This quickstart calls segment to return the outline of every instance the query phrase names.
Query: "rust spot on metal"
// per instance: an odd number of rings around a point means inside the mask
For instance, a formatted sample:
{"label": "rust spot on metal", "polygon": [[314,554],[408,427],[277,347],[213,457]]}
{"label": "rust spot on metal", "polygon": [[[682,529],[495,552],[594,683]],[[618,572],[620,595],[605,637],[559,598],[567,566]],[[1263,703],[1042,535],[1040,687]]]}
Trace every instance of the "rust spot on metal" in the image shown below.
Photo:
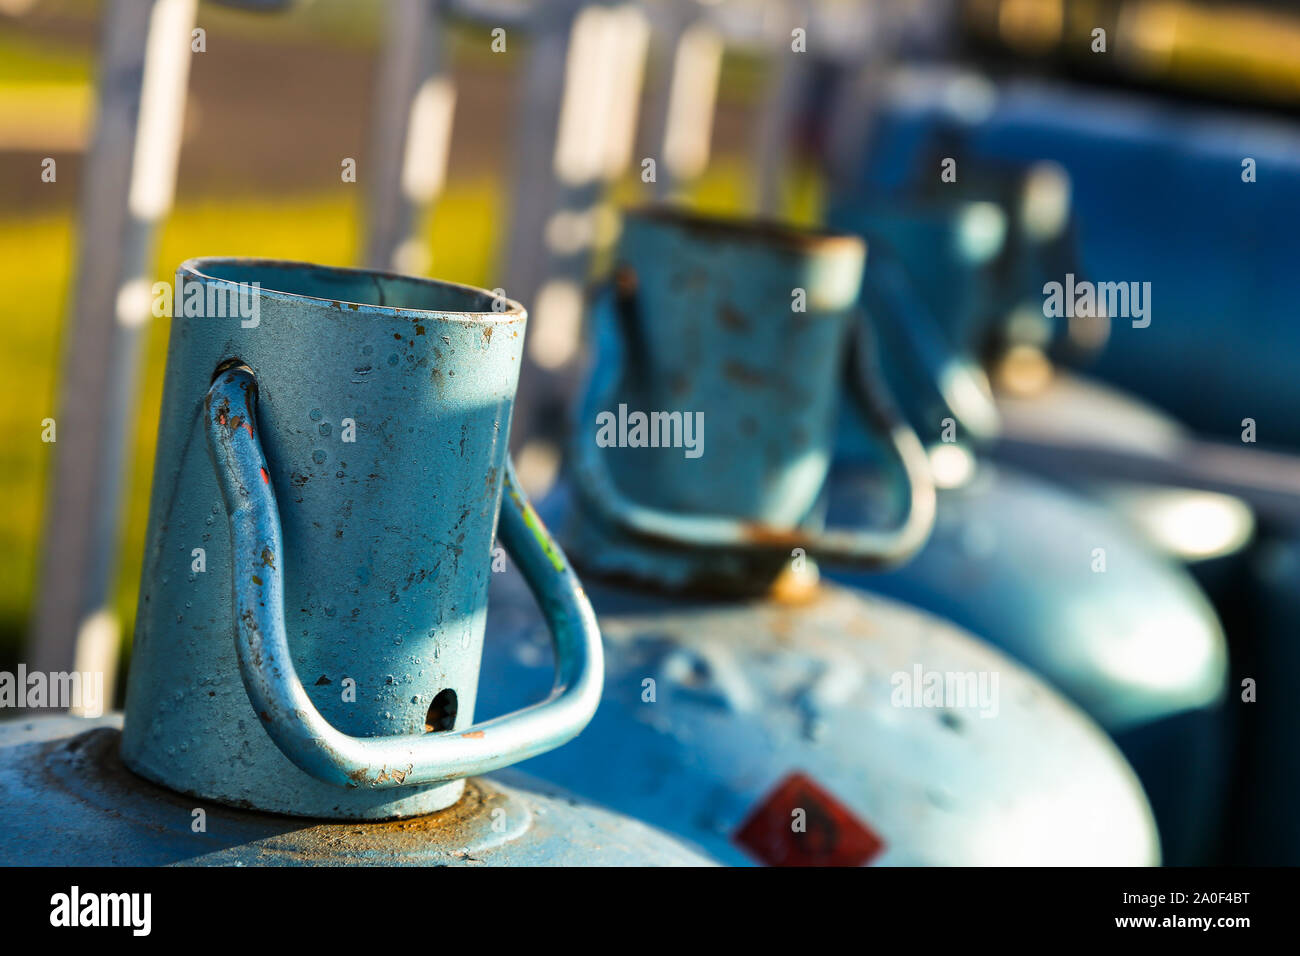
{"label": "rust spot on metal", "polygon": [[407,592],[413,585],[423,583],[429,576],[431,572],[426,569],[420,569],[412,572],[408,575],[402,590]]}
{"label": "rust spot on metal", "polygon": [[639,283],[638,277],[634,268],[626,264],[619,264],[613,274],[613,283],[617,294],[622,297],[629,297],[637,291]]}
{"label": "rust spot on metal", "polygon": [[736,331],[747,331],[750,327],[749,321],[742,311],[724,302],[717,311],[717,318],[724,327]]}
{"label": "rust spot on metal", "polygon": [[[441,863],[430,847],[479,847],[500,842],[493,810],[501,809],[515,830],[524,807],[483,778],[466,780],[462,797],[451,807],[432,813],[383,821],[352,820],[324,821],[292,818],[259,812],[247,801],[231,800],[227,806],[206,803],[210,830],[242,844],[258,843],[266,862],[291,858],[293,862],[331,864],[384,861],[400,862],[413,856]],[[41,784],[114,809],[125,819],[133,819],[159,834],[189,835],[194,796],[164,788],[129,770],[119,757],[120,731],[99,727],[63,743],[45,747],[32,768]],[[366,786],[365,770],[348,789]],[[400,779],[412,772],[409,766],[391,774]],[[147,807],[147,820],[140,812]]]}
{"label": "rust spot on metal", "polygon": [[800,536],[793,532],[759,523],[745,522],[742,526],[742,534],[745,540],[760,544],[770,544],[779,545],[788,544],[792,546],[798,541]]}
{"label": "rust spot on metal", "polygon": [[261,557],[263,565],[274,569],[274,556],[268,547],[264,547],[261,553]]}
{"label": "rust spot on metal", "polygon": [[214,419],[217,424],[227,428],[232,432],[242,427],[246,428],[251,438],[254,434],[251,415],[247,417],[243,415],[232,415],[228,398],[222,397],[221,401],[214,411]]}
{"label": "rust spot on metal", "polygon": [[472,732],[467,732],[460,735],[461,737],[470,738],[482,738],[486,735],[484,731],[470,731]]}
{"label": "rust spot on metal", "polygon": [[483,326],[483,336],[486,342],[490,343],[494,329],[494,327],[490,325]]}
{"label": "rust spot on metal", "polygon": [[664,223],[678,228],[685,233],[708,241],[751,242],[777,246],[783,250],[801,253],[837,247],[862,248],[862,240],[853,235],[825,230],[811,230],[798,228],[773,220],[757,220],[692,213],[669,207],[650,205],[624,211],[625,219]]}
{"label": "rust spot on metal", "polygon": [[767,376],[760,371],[751,368],[735,360],[728,360],[723,367],[723,373],[725,377],[739,385],[747,387],[761,387],[768,384]]}
{"label": "rust spot on metal", "polygon": [[264,484],[269,484],[269,476],[266,469],[263,466],[260,470],[260,474]]}

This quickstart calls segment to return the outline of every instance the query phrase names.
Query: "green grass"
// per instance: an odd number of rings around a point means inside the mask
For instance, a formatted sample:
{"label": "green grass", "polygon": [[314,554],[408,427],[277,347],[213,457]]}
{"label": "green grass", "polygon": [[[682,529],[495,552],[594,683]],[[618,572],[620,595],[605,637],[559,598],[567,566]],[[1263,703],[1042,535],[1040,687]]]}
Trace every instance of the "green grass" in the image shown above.
{"label": "green grass", "polygon": [[30,37],[0,34],[0,87],[26,85],[36,82],[47,83],[84,84],[91,82],[95,64],[93,48],[70,47],[50,41],[42,42]]}

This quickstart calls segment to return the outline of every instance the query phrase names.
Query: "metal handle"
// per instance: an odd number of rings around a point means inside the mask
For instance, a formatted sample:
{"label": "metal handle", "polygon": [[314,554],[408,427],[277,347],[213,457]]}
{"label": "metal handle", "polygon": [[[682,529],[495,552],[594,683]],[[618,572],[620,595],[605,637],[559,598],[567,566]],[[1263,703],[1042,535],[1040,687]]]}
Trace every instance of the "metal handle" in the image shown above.
{"label": "metal handle", "polygon": [[219,372],[204,402],[208,444],[229,515],[233,557],[236,652],[245,689],[269,736],[294,764],[315,778],[338,785],[379,789],[443,782],[498,769],[555,748],[576,736],[595,714],[603,685],[603,653],[595,616],[578,578],[522,493],[507,458],[498,535],[519,566],[546,619],[554,642],[557,676],[551,695],[540,703],[457,732],[403,736],[358,738],[341,733],[318,712],[295,671],[286,635],[283,604],[283,544],[279,513],[256,426],[257,385],[252,371],[244,365]]}
{"label": "metal handle", "polygon": [[873,266],[864,285],[867,294],[868,310],[879,325],[892,331],[901,347],[891,354],[891,360],[912,362],[917,378],[934,391],[939,403],[961,427],[978,440],[991,440],[1000,429],[1000,418],[995,402],[974,366],[947,344],[934,317],[908,278],[901,264],[880,242],[873,247]]}
{"label": "metal handle", "polygon": [[[624,330],[621,338],[615,330],[616,345],[615,360],[596,372],[592,387],[580,407],[578,425],[574,428],[574,478],[577,491],[605,520],[638,537],[685,547],[779,551],[801,548],[815,556],[846,564],[872,568],[906,561],[924,545],[934,524],[936,496],[927,456],[914,431],[898,416],[882,387],[856,373],[849,376],[855,397],[870,423],[885,433],[902,466],[909,493],[908,513],[894,529],[836,529],[816,530],[776,527],[726,516],[675,513],[635,503],[621,492],[612,479],[600,450],[585,439],[584,423],[592,421],[600,408],[612,406],[625,369],[624,354],[628,332]],[[604,291],[596,309],[617,309],[611,289]],[[861,348],[860,336],[854,335],[855,351]]]}

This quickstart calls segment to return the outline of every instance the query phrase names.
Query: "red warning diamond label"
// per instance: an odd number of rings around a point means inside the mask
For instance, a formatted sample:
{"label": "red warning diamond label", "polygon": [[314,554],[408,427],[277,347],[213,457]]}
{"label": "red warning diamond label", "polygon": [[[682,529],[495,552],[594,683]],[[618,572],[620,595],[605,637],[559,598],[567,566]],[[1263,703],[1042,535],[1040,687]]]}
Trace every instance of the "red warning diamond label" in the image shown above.
{"label": "red warning diamond label", "polygon": [[885,848],[884,841],[839,800],[804,774],[796,772],[783,779],[776,788],[757,804],[733,837],[733,841],[758,860],[770,866],[860,866],[869,862]]}

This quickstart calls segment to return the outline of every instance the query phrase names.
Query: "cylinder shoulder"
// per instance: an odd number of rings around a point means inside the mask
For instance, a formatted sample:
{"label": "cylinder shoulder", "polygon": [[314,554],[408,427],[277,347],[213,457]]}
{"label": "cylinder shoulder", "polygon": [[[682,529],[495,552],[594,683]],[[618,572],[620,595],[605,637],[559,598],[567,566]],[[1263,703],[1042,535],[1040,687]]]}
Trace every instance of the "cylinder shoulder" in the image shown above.
{"label": "cylinder shoulder", "polygon": [[544,786],[535,787],[523,776],[471,778],[461,802],[439,813],[380,823],[319,821],[242,811],[160,788],[126,770],[118,758],[120,714],[92,721],[63,717],[40,717],[0,723],[0,817],[7,821],[0,835],[0,865],[263,865],[282,866],[319,865],[694,866],[711,864],[704,856],[650,827]]}

